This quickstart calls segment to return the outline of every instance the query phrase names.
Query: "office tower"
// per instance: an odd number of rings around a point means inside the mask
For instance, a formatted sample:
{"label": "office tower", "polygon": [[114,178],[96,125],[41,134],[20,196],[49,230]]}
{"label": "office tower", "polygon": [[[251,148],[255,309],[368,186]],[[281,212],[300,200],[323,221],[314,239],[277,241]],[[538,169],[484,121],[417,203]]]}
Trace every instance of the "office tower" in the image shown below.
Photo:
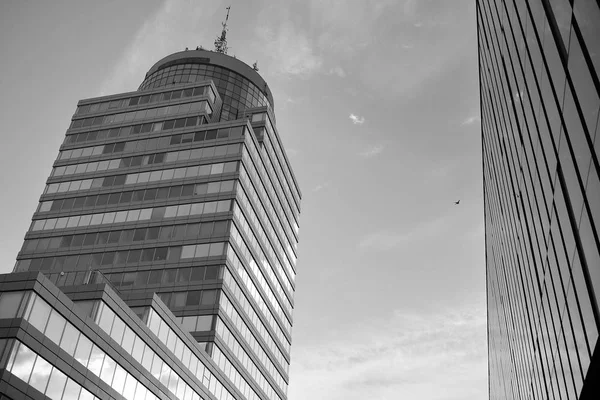
{"label": "office tower", "polygon": [[0,276],[0,368],[6,369],[0,380],[0,390],[8,399],[58,397],[65,392],[65,398],[185,399],[286,399],[288,380],[300,196],[299,189],[275,126],[273,94],[255,68],[223,53],[198,49],[170,54],[151,67],[137,91],[79,101],[17,261],[14,274]]}
{"label": "office tower", "polygon": [[477,17],[480,82],[487,280],[489,372],[490,399],[597,399],[600,392],[598,343],[600,282],[599,234],[600,226],[599,136],[598,131],[600,52],[600,10],[598,1],[496,0],[477,0]]}

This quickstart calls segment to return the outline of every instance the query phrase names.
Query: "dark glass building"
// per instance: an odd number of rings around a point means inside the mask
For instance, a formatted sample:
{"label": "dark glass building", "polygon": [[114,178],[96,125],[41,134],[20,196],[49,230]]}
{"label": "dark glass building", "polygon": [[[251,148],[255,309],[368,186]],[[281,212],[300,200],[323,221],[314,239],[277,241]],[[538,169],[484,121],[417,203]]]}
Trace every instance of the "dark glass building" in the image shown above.
{"label": "dark glass building", "polygon": [[489,379],[490,399],[597,399],[600,395],[600,350],[598,346],[600,285],[600,182],[598,117],[600,105],[600,4],[595,0],[477,0],[477,15],[481,109],[488,317]]}
{"label": "dark glass building", "polygon": [[167,56],[151,67],[138,91],[79,101],[13,272],[0,277],[0,392],[5,398],[60,399],[216,399],[283,400],[287,398],[301,194],[275,126],[272,95],[265,81],[253,68],[226,54],[202,50],[184,51]]}

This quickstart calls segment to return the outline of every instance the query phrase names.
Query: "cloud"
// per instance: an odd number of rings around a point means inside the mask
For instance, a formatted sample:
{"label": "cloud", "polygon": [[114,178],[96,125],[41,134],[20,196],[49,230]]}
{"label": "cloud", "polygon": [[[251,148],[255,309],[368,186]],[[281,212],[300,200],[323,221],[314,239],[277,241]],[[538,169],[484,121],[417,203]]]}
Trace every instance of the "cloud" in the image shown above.
{"label": "cloud", "polygon": [[353,124],[357,124],[361,125],[365,122],[365,118],[361,116],[357,116],[357,115],[351,113],[348,117],[352,120]]}
{"label": "cloud", "polygon": [[463,121],[461,125],[471,125],[480,121],[480,120],[479,116],[471,116],[469,117]]}
{"label": "cloud", "polygon": [[138,30],[132,40],[115,66],[101,86],[101,95],[108,93],[120,93],[125,88],[136,89],[141,84],[141,79],[154,63],[170,53],[183,50],[187,46],[194,49],[199,43],[194,40],[190,43],[190,38],[212,37],[213,33],[206,30],[213,27],[212,21],[214,13],[221,6],[217,3],[209,4],[198,4],[189,0],[167,0],[157,10]]}
{"label": "cloud", "polygon": [[327,188],[330,186],[329,182],[324,182],[326,183],[319,184],[314,187],[312,191],[315,192],[317,192]]}
{"label": "cloud", "polygon": [[336,66],[336,67],[330,69],[329,72],[330,75],[336,75],[341,78],[347,77],[345,76],[347,75],[346,72],[340,66]]}
{"label": "cloud", "polygon": [[294,378],[289,389],[289,399],[335,400],[417,398],[432,400],[459,399],[471,400],[483,398],[487,395],[486,317],[484,306],[474,305],[458,309],[448,309],[429,315],[398,310],[387,319],[363,319],[355,326],[348,327],[342,332],[331,332],[332,339],[321,344],[305,348],[295,347],[291,373]]}
{"label": "cloud", "polygon": [[388,251],[408,243],[420,240],[428,239],[435,235],[439,235],[445,232],[449,225],[447,216],[442,216],[429,220],[420,222],[410,230],[399,232],[384,230],[373,232],[362,237],[358,244],[360,248],[365,250]]}
{"label": "cloud", "polygon": [[276,73],[288,75],[301,76],[305,77],[319,70],[322,64],[322,58],[315,53],[310,39],[306,33],[297,28],[290,18],[289,9],[281,7],[279,8],[271,7],[264,10],[260,19],[277,21],[278,25],[274,26],[261,25],[256,28],[256,33],[263,47],[270,50],[268,55],[270,59],[268,64],[268,68]]}
{"label": "cloud", "polygon": [[311,0],[307,2],[309,9],[311,23],[319,48],[326,52],[335,56],[351,57],[377,40],[378,23],[381,17],[386,15],[387,11],[400,0],[379,0],[375,2],[362,1],[330,0],[326,1],[318,0]]}
{"label": "cloud", "polygon": [[377,233],[372,233],[365,236],[360,240],[359,245],[360,248],[364,248],[382,250],[388,250],[396,247],[403,243],[407,242],[415,236],[413,232],[402,233],[384,232],[375,232]]}
{"label": "cloud", "polygon": [[359,153],[359,155],[365,158],[370,158],[378,155],[382,153],[384,149],[383,145],[375,145],[370,147]]}

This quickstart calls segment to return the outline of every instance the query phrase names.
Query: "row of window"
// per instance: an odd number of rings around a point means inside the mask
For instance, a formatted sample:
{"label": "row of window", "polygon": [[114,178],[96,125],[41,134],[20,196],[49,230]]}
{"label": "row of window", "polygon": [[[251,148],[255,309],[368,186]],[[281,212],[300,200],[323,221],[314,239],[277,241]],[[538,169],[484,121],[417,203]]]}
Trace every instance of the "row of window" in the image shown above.
{"label": "row of window", "polygon": [[[225,268],[224,273],[224,281],[229,289],[232,291],[234,297],[242,307],[241,311],[250,321],[258,333],[259,336],[263,341],[279,363],[287,371],[289,368],[289,363],[284,354],[248,300],[235,281],[229,270]],[[239,313],[228,297],[226,293],[222,290],[219,301],[219,309],[224,310],[226,315],[233,321],[243,321]],[[236,323],[236,327],[240,328],[241,324]]]}
{"label": "row of window", "polygon": [[92,189],[143,183],[154,182],[165,180],[179,179],[195,177],[204,177],[219,174],[236,172],[238,161],[232,162],[210,164],[172,169],[159,170],[146,172],[111,176],[82,180],[69,181],[51,184],[47,185],[44,194],[50,194]]}
{"label": "row of window", "polygon": [[[235,355],[237,359],[267,396],[270,399],[275,400],[277,399],[282,399],[260,369],[248,354],[244,348],[233,334],[220,318],[217,318],[216,331],[217,334],[226,345],[230,352]],[[276,369],[269,372],[272,377],[281,390],[286,393],[287,389],[287,385],[283,378]]]}
{"label": "row of window", "polygon": [[[272,356],[276,360],[286,374],[288,373],[289,365],[285,359],[282,352],[277,347],[270,336],[260,338],[266,343],[266,348],[271,350],[270,355],[264,350],[262,345],[235,308],[231,306],[231,303],[227,300],[222,299],[227,296],[221,292],[220,304],[221,308],[229,318],[245,341],[269,371],[274,371],[276,368],[272,360]],[[224,273],[224,278],[231,280],[231,275],[228,271]],[[225,307],[226,304],[230,307]]]}
{"label": "row of window", "polygon": [[149,95],[136,96],[129,98],[107,101],[99,103],[89,104],[78,106],[75,115],[80,115],[90,113],[104,112],[104,111],[128,107],[155,103],[205,95],[209,95],[212,104],[214,103],[215,95],[211,87],[209,86],[202,86],[200,87],[156,93]]}
{"label": "row of window", "polygon": [[[95,320],[99,327],[121,346],[126,353],[131,355],[142,367],[156,379],[163,384],[165,388],[179,399],[184,400],[198,400],[202,397],[174,370],[155,351],[152,346],[148,345],[117,315],[104,302],[100,302],[96,315]],[[217,380],[205,367],[202,361],[198,360],[197,365],[200,374],[196,375],[197,379],[203,383],[209,389],[209,384],[208,380]],[[171,330],[168,340],[175,341],[180,340],[176,333]],[[190,359],[191,353],[188,349],[186,354]],[[123,396],[128,400],[132,397]]]}
{"label": "row of window", "polygon": [[[261,149],[263,157],[263,164],[266,172],[268,173],[264,176],[270,177],[270,179],[280,202],[281,202],[286,206],[286,210],[292,214],[295,221],[299,218],[297,205],[292,196],[287,185],[287,179],[282,170],[278,168],[277,173],[273,164],[273,160],[277,161],[277,157],[272,148],[268,148],[263,145]],[[285,186],[288,190],[288,191],[283,190]],[[281,166],[277,163],[279,167]]]}
{"label": "row of window", "polygon": [[[69,355],[121,395],[128,399],[140,400],[147,399],[157,399],[157,397],[132,375],[75,327],[40,297],[34,294],[30,300],[30,310],[24,318],[46,337],[61,348]],[[139,344],[145,346],[143,342],[137,337]]]}
{"label": "row of window", "polygon": [[239,126],[232,128],[225,128],[179,134],[169,136],[111,143],[100,145],[60,151],[59,153],[58,160],[64,160],[107,154],[140,151],[155,150],[169,147],[169,146],[195,142],[201,142],[211,140],[241,137],[243,133],[243,127]]}
{"label": "row of window", "polygon": [[98,225],[114,224],[128,222],[133,222],[149,220],[158,221],[169,218],[193,216],[231,211],[231,200],[221,200],[219,201],[192,203],[170,206],[166,206],[151,208],[127,210],[112,212],[80,215],[67,217],[35,220],[32,225],[31,231],[51,230],[68,228],[83,227]]}
{"label": "row of window", "polygon": [[174,199],[191,196],[201,196],[209,194],[225,193],[233,191],[235,180],[221,181],[197,184],[191,184],[170,186],[164,187],[112,193],[77,197],[40,202],[37,212],[60,211],[66,211],[84,208],[96,208],[120,204],[121,205],[138,202],[159,200]]}
{"label": "row of window", "polygon": [[[299,219],[299,209],[298,205],[289,189],[290,187],[278,161],[277,161],[276,156],[268,138],[263,141],[263,148],[266,154],[265,158],[266,160],[265,164],[272,177],[272,179],[278,183],[276,187],[279,190],[282,201],[286,202],[290,208],[293,214],[295,219],[292,223],[292,226],[295,222],[295,220]],[[292,240],[294,250],[297,250],[297,241],[298,240]],[[295,251],[292,252],[290,257],[294,260],[296,258]],[[278,169],[276,173],[274,169],[274,163]],[[296,236],[293,236],[293,239],[297,237],[298,232],[295,232]],[[291,247],[287,250],[292,251]],[[276,162],[272,162],[274,158]]]}
{"label": "row of window", "polygon": [[[99,400],[86,389],[66,375],[55,366],[42,357],[18,340],[15,339],[9,363],[6,369],[19,379],[36,389],[48,398],[52,399],[73,400]],[[144,399],[157,399],[151,392],[150,395],[145,395]],[[128,374],[131,384],[132,382],[132,376]]]}
{"label": "row of window", "polygon": [[[279,300],[267,282],[264,273],[267,273],[271,281],[275,280],[278,283],[271,266],[267,259],[263,258],[259,259],[260,264],[257,263],[247,244],[248,236],[243,237],[238,230],[237,226],[243,225],[240,221],[240,217],[236,217],[236,224],[231,227],[231,238],[236,244],[247,264],[266,295],[266,296],[288,332],[291,333],[291,327],[290,318],[284,313]],[[282,297],[283,302],[290,315],[292,314],[292,307],[284,293],[279,292]],[[251,232],[246,224],[246,230]],[[258,268],[259,264],[264,268]],[[282,290],[280,284],[278,289]],[[278,286],[274,282],[273,286]]]}
{"label": "row of window", "polygon": [[25,240],[22,251],[29,252],[42,252],[63,249],[70,249],[79,248],[83,246],[126,245],[138,242],[143,242],[153,240],[158,240],[162,241],[192,239],[207,239],[211,237],[217,237],[224,236],[227,232],[228,220],[223,221],[196,223],[150,227],[145,227],[133,229],[93,232],[82,234],[58,236],[43,238]]}
{"label": "row of window", "polygon": [[189,291],[163,292],[157,293],[163,303],[168,306],[170,310],[179,309],[190,306],[192,307],[199,306],[213,306],[216,302],[218,290],[211,289],[209,290],[193,290]]}
{"label": "row of window", "polygon": [[273,158],[278,169],[283,172],[284,179],[283,184],[293,197],[295,206],[294,209],[298,217],[300,212],[300,204],[301,198],[298,186],[292,175],[291,168],[287,158],[284,154],[278,135],[275,132],[269,116],[266,114],[265,128],[257,128],[258,131],[266,129],[268,133],[263,133],[263,143],[268,153],[274,154]]}
{"label": "row of window", "polygon": [[[179,359],[192,375],[202,382],[217,399],[222,400],[235,400],[231,394],[212,373],[211,371],[204,367],[203,362],[181,339],[160,316],[155,310],[151,308],[148,317],[147,326],[170,351]],[[187,400],[186,398],[178,395],[177,398]]]}
{"label": "row of window", "polygon": [[[270,199],[272,204],[270,208],[274,209],[273,214],[278,216],[277,222],[282,225],[281,230],[285,230],[290,241],[297,241],[297,231],[294,227],[297,223],[291,212],[287,202],[281,202],[275,192],[273,185],[265,167],[256,144],[251,140],[247,140],[247,147],[250,152],[245,152],[243,155],[248,174],[255,180],[260,178],[260,183],[257,187],[257,190],[264,199]],[[286,206],[285,213],[283,206]]]}
{"label": "row of window", "polygon": [[287,159],[284,155],[280,140],[279,141],[268,114],[265,115],[265,127],[267,130],[268,134],[263,137],[263,144],[266,142],[267,151],[272,148],[277,156],[273,158],[278,162],[279,169],[283,170],[285,178],[284,182],[290,192],[291,192],[296,204],[296,210],[299,215],[300,211],[300,192],[292,175],[290,166]]}
{"label": "row of window", "polygon": [[[269,198],[265,192],[261,181],[259,180],[253,182],[250,178],[244,165],[241,165],[239,178],[246,190],[240,191],[240,197],[244,204],[249,211],[254,209],[248,205],[251,203],[256,207],[261,216],[261,221],[266,222],[266,229],[273,239],[272,243],[269,241],[265,241],[267,248],[266,250],[272,258],[277,264],[277,271],[280,275],[283,283],[291,294],[293,292],[292,283],[295,277],[290,261],[283,249],[280,240],[284,240],[289,247],[290,236],[285,235],[283,227],[279,218],[275,211]],[[262,224],[256,224],[263,237],[266,237]],[[282,257],[277,257],[273,248],[273,242]],[[256,183],[265,202],[263,203],[254,184]],[[290,275],[287,276],[280,265],[283,264]],[[256,171],[251,164],[251,170]],[[253,179],[259,179],[255,174]],[[276,229],[279,236],[274,233]],[[253,200],[250,203],[249,199]],[[255,215],[255,212],[250,213]],[[288,229],[290,224],[287,224]]]}
{"label": "row of window", "polygon": [[[271,228],[269,231],[272,241],[276,246],[280,253],[281,259],[285,259],[285,254],[282,254],[283,250],[278,238],[273,230],[270,219],[268,220],[262,204],[258,203],[258,208],[262,213],[262,220],[259,219],[249,201],[244,188],[237,192],[237,201],[250,216],[250,220],[254,229],[258,231],[258,235],[261,239],[266,250],[264,252],[261,246],[253,231],[249,228],[249,224],[244,215],[240,210],[234,210],[240,222],[241,227],[250,241],[250,244],[258,254],[261,263],[267,263],[270,267],[267,272],[279,295],[288,302],[288,294],[291,296],[293,292],[290,281],[284,271],[282,266],[268,237],[262,224],[266,222],[267,229]],[[285,293],[280,282],[275,275],[275,269],[287,289],[289,293]],[[265,252],[270,256],[271,261],[266,257]],[[253,198],[256,205],[257,199]],[[271,262],[276,266],[274,268]]]}
{"label": "row of window", "polygon": [[198,160],[203,158],[220,157],[240,154],[240,144],[237,143],[228,145],[215,146],[170,152],[157,153],[107,160],[54,167],[51,176],[53,177],[83,173],[87,173],[124,168],[145,166],[149,165],[181,161]]}
{"label": "row of window", "polygon": [[[103,266],[115,266],[130,265],[139,263],[160,261],[170,263],[175,263],[181,261],[190,261],[194,258],[203,257],[224,256],[226,247],[224,242],[217,242],[209,244],[186,246],[154,247],[150,248],[90,253],[75,255],[25,259],[19,260],[16,265],[15,272],[29,271],[70,270],[78,269],[79,270]],[[185,254],[182,252],[185,248]]]}
{"label": "row of window", "polygon": [[139,88],[142,90],[174,84],[182,84],[196,82],[211,79],[214,83],[218,91],[223,99],[223,103],[232,104],[233,102],[225,97],[240,99],[241,103],[234,108],[248,108],[269,105],[268,101],[264,93],[249,80],[237,73],[221,67],[190,64],[185,64],[164,68],[155,72],[146,79]]}
{"label": "row of window", "polygon": [[211,107],[207,101],[200,101],[196,102],[186,103],[149,109],[145,109],[124,113],[113,114],[80,119],[72,121],[69,129],[75,129],[112,124],[136,121],[173,115],[189,113],[198,113],[203,112],[209,115],[212,113]]}
{"label": "row of window", "polygon": [[[274,169],[272,159],[275,155],[267,150],[266,146],[262,146],[266,151],[265,161],[264,164],[267,170],[270,174],[272,178],[271,180],[277,184],[274,186],[281,202],[285,204],[292,213],[293,217],[293,221],[296,221],[299,217],[297,206],[290,192],[285,192],[283,183],[286,179],[281,170],[277,173]],[[291,247],[288,247],[287,250],[291,252],[290,257],[295,266],[296,258],[296,254],[293,252]]]}
{"label": "row of window", "polygon": [[251,385],[249,385],[245,378],[240,373],[236,368],[234,364],[230,362],[228,358],[222,353],[216,344],[213,348],[212,358],[217,365],[230,380],[234,382],[239,391],[242,392],[246,399],[251,400],[261,400],[261,398]]}
{"label": "row of window", "polygon": [[252,177],[254,182],[259,182],[259,178],[261,183],[257,189],[264,199],[270,199],[273,207],[279,214],[273,214],[278,216],[285,228],[290,240],[297,240],[297,234],[292,227],[297,223],[287,201],[281,201],[275,191],[273,184],[267,171],[257,146],[252,139],[246,141],[249,152],[243,152],[243,160],[247,168],[248,174]]}
{"label": "row of window", "polygon": [[214,315],[198,315],[196,316],[192,316],[178,317],[176,318],[184,330],[191,332],[198,332],[209,331],[213,329]]}
{"label": "row of window", "polygon": [[63,271],[55,273],[47,273],[43,274],[57,287],[67,286],[80,285],[89,283],[89,278],[92,271],[82,271],[62,272]]}
{"label": "row of window", "polygon": [[152,132],[153,133],[202,125],[207,124],[205,116],[191,116],[182,118],[135,125],[130,125],[108,129],[71,134],[67,134],[63,144],[68,144],[99,140],[109,139]]}
{"label": "row of window", "polygon": [[185,267],[164,269],[146,270],[142,270],[120,273],[109,273],[103,274],[115,285],[121,287],[142,287],[148,285],[171,285],[175,283],[180,284],[185,284],[202,282],[206,280],[211,280],[222,279],[222,266],[194,266],[192,267]]}
{"label": "row of window", "polygon": [[264,316],[269,325],[275,333],[276,336],[289,353],[289,341],[272,312],[269,308],[261,293],[257,288],[240,259],[233,247],[230,247],[229,251],[227,251],[227,259],[239,276],[241,281],[244,285],[256,303],[260,311]]}

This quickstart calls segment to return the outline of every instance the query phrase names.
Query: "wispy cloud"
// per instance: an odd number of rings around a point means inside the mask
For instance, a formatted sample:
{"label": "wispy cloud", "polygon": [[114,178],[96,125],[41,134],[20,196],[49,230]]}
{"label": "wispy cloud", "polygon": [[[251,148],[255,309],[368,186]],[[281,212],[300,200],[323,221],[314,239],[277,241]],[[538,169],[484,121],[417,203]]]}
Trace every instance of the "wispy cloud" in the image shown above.
{"label": "wispy cloud", "polygon": [[430,400],[457,399],[471,400],[483,398],[487,395],[486,320],[484,306],[475,305],[459,309],[444,310],[435,314],[426,315],[398,310],[388,319],[364,321],[340,333],[332,332],[333,339],[317,346],[306,348],[296,348],[291,373],[295,378],[290,386],[290,399],[299,399],[295,392],[302,393],[302,398],[336,400],[411,398],[421,398]]}
{"label": "wispy cloud", "polygon": [[359,247],[365,249],[388,250],[407,242],[415,236],[414,232],[397,233],[391,232],[376,232],[367,235],[362,238],[359,243]]}
{"label": "wispy cloud", "polygon": [[328,53],[345,57],[353,55],[370,45],[377,38],[376,29],[381,17],[398,3],[398,0],[378,0],[377,2],[355,1],[350,4],[346,1],[342,0],[325,1],[319,0],[310,0],[306,2],[309,6],[311,21],[314,30],[317,34],[316,42],[320,48]]}
{"label": "wispy cloud", "polygon": [[476,123],[480,121],[480,120],[479,116],[470,116],[463,121],[461,125],[471,125]]}
{"label": "wispy cloud", "polygon": [[149,19],[143,23],[106,80],[101,84],[101,94],[122,92],[126,90],[135,90],[141,82],[140,80],[152,65],[166,55],[176,51],[182,51],[187,46],[193,48],[201,43],[194,41],[190,42],[190,38],[210,37],[207,29],[212,26],[210,22],[219,5],[218,3],[206,4],[194,4],[188,0],[166,0]]}
{"label": "wispy cloud", "polygon": [[330,75],[336,75],[341,78],[343,78],[347,75],[345,71],[342,67],[338,66],[335,67],[330,69],[329,72]]}
{"label": "wispy cloud", "polygon": [[365,250],[388,251],[405,244],[420,240],[427,239],[440,234],[446,231],[448,227],[448,217],[442,216],[429,220],[423,221],[419,223],[411,229],[400,231],[383,230],[370,233],[362,237],[359,243],[359,247]]}
{"label": "wispy cloud", "polygon": [[[307,33],[299,29],[292,20],[288,9],[284,7],[271,7],[263,11],[264,19],[276,21],[276,25],[261,25],[255,29],[259,40],[264,43],[263,47],[269,49],[268,55],[270,59],[268,68],[276,73],[288,75],[301,76],[305,77],[320,69],[322,65],[322,60],[320,56],[315,53],[312,43]],[[272,13],[278,14],[277,16]]]}
{"label": "wispy cloud", "polygon": [[375,145],[370,147],[359,153],[360,156],[366,158],[370,158],[378,155],[382,153],[384,149],[383,145]]}
{"label": "wispy cloud", "polygon": [[349,116],[350,120],[355,124],[361,125],[365,122],[365,118],[361,116],[356,115],[351,113]]}
{"label": "wispy cloud", "polygon": [[327,188],[331,185],[330,184],[329,182],[326,182],[319,184],[315,186],[312,190],[314,192],[318,192]]}

